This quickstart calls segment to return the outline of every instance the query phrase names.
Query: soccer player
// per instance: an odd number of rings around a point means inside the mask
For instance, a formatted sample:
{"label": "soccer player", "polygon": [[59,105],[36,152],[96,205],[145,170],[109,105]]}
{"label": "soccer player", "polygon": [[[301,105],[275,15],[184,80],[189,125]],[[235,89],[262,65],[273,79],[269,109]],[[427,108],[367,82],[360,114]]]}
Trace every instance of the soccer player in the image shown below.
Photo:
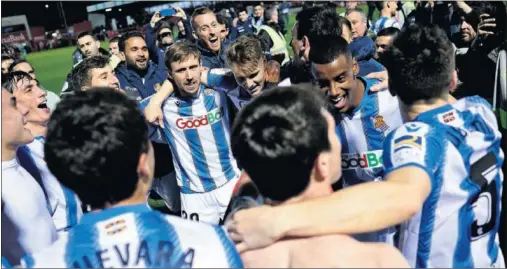
{"label": "soccer player", "polygon": [[[28,113],[28,108],[17,104],[16,99],[6,88],[2,88],[2,107],[2,118],[1,122],[2,126],[2,203],[2,213],[9,216],[19,231],[19,241],[24,250],[28,252],[37,251],[41,250],[51,245],[57,238],[56,230],[47,207],[43,190],[36,180],[21,166],[16,156],[16,152],[20,146],[27,144],[33,141],[33,136],[26,127],[26,117]],[[10,265],[15,265],[17,261],[10,261]]]}
{"label": "soccer player", "polygon": [[120,91],[120,85],[119,81],[109,63],[109,59],[104,56],[93,56],[83,60],[81,64],[75,67],[72,71],[69,82],[69,89],[73,91],[85,91],[88,89],[95,87],[107,87],[115,89]]}
{"label": "soccer player", "polygon": [[[228,63],[233,69],[216,69],[206,70],[201,73],[201,83],[209,87],[226,93],[238,110],[250,102],[252,98],[261,94],[264,89],[274,86],[276,83],[267,82],[268,76],[268,63],[262,49],[260,40],[253,35],[246,35],[240,37],[229,46],[226,55]],[[168,96],[172,93],[173,89],[164,84],[158,94]],[[159,118],[163,114],[158,110],[157,115],[147,114],[148,118]],[[150,108],[150,111],[155,111],[157,108]]]}
{"label": "soccer player", "polygon": [[[402,124],[403,120],[398,105],[398,100],[387,91],[374,92],[370,91],[370,87],[377,83],[377,80],[365,78],[357,76],[359,72],[359,67],[348,48],[347,42],[339,36],[329,37],[316,37],[321,42],[315,42],[309,55],[312,66],[312,72],[319,88],[326,93],[330,104],[329,110],[335,117],[337,124],[336,129],[342,145],[342,157],[343,183],[344,187],[352,186],[363,182],[383,180],[384,174],[382,156],[383,142],[388,133]],[[394,230],[356,236],[359,240],[366,241],[391,242]]]}
{"label": "soccer player", "polygon": [[[233,126],[231,140],[231,148],[236,158],[253,182],[264,199],[269,199],[273,205],[297,203],[332,194],[331,185],[340,177],[340,144],[335,131],[335,121],[326,109],[325,101],[322,94],[307,87],[275,87],[255,99],[240,112]],[[268,267],[292,267],[296,268],[319,267],[331,268],[342,267],[348,268],[357,267],[408,267],[407,263],[399,251],[387,244],[361,243],[346,235],[332,235],[308,238],[283,240],[267,248],[242,253],[242,258],[246,266],[255,268]],[[265,132],[273,135],[266,136]]]}
{"label": "soccer player", "polygon": [[[505,156],[500,148],[500,135],[495,116],[487,103],[479,97],[468,99],[463,106],[459,100],[454,108],[448,104],[449,89],[455,87],[457,79],[454,69],[454,49],[445,32],[436,26],[426,27],[413,24],[401,33],[387,52],[386,65],[389,72],[389,90],[396,94],[408,122],[391,132],[386,139],[383,158],[386,174],[384,181],[358,185],[315,200],[288,206],[258,208],[237,212],[234,217],[235,223],[234,231],[242,236],[238,250],[266,245],[282,236],[310,236],[333,233],[355,233],[375,230],[403,222],[400,237],[400,248],[411,266],[419,268],[430,267],[505,267],[503,256],[498,244],[498,234],[503,175],[501,168]],[[252,225],[250,221],[260,218],[265,220]]]}
{"label": "soccer player", "polygon": [[27,73],[20,71],[14,71],[12,80],[4,84],[12,93],[18,104],[28,109],[25,128],[34,136],[34,140],[26,145],[20,148],[18,152],[18,159],[20,154],[27,154],[33,161],[38,171],[34,171],[24,163],[20,163],[25,169],[40,176],[45,193],[48,201],[52,219],[59,235],[63,234],[76,225],[82,214],[81,204],[77,197],[72,191],[61,185],[52,173],[48,170],[44,155],[44,145],[47,126],[50,116],[50,110],[46,104],[46,99],[47,93],[39,87],[38,81],[34,79]]}
{"label": "soccer player", "polygon": [[221,227],[188,221],[177,217],[167,216],[152,210],[146,205],[146,197],[154,175],[154,158],[153,149],[148,139],[148,128],[134,100],[129,100],[127,96],[111,89],[98,88],[77,92],[62,101],[54,112],[49,123],[45,151],[49,169],[60,181],[78,194],[83,202],[94,210],[84,215],[79,224],[71,230],[67,236],[63,237],[50,247],[23,258],[23,264],[28,267],[43,268],[99,268],[119,267],[124,268],[141,268],[162,267],[166,268],[199,267],[242,267],[241,259]]}
{"label": "soccer player", "polygon": [[229,135],[229,121],[225,94],[207,88],[200,83],[201,69],[199,50],[193,45],[185,41],[180,41],[173,44],[166,53],[166,65],[169,71],[169,77],[175,89],[171,96],[167,98],[165,93],[161,91],[141,102],[143,109],[149,105],[163,111],[163,122],[161,126],[173,155],[173,160],[181,196],[182,216],[193,220],[211,223],[219,223],[224,216],[234,187],[239,177],[239,170],[230,150]]}

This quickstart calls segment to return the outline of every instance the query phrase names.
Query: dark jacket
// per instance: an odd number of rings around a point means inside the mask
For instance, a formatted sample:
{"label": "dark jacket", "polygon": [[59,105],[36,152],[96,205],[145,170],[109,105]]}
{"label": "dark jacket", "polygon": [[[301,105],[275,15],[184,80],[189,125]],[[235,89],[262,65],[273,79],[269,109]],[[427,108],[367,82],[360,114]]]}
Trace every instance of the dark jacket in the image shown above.
{"label": "dark jacket", "polygon": [[197,46],[201,54],[202,65],[211,69],[216,68],[227,68],[226,59],[226,51],[230,43],[228,40],[226,40],[222,42],[221,48],[218,54],[214,52],[213,52],[203,45],[200,41],[198,43],[197,41]]}
{"label": "dark jacket", "polygon": [[302,63],[296,62],[296,59],[293,59],[281,67],[280,74],[280,81],[286,80],[285,79],[290,77],[291,84],[310,83],[313,79],[311,72],[311,63]]}
{"label": "dark jacket", "polygon": [[237,26],[232,28],[231,31],[231,35],[230,39],[233,40],[234,40],[243,35],[254,34],[255,34],[255,30],[252,26],[248,20],[244,22],[242,22],[238,20],[237,25]]}
{"label": "dark jacket", "polygon": [[364,36],[366,37],[361,37],[356,39],[349,44],[349,48],[353,56],[358,63],[360,69],[358,76],[365,76],[371,73],[376,72],[384,71],[385,67],[374,59],[375,53],[375,45],[373,41],[370,37]]}
{"label": "dark jacket", "polygon": [[165,55],[164,54],[164,50],[158,47],[157,46],[157,30],[158,30],[155,26],[155,28],[151,27],[150,23],[148,23],[145,27],[145,38],[146,44],[148,48],[150,57],[150,60],[157,64],[159,66],[165,66],[164,59]]}
{"label": "dark jacket", "polygon": [[167,78],[167,72],[165,72],[163,68],[159,68],[157,65],[152,62],[149,62],[147,71],[144,77],[145,80],[143,84],[143,78],[134,70],[130,69],[124,64],[119,65],[115,70],[116,71],[116,75],[120,83],[120,88],[126,91],[129,96],[137,100],[140,100],[148,97],[152,95],[156,92],[155,87],[161,86]]}

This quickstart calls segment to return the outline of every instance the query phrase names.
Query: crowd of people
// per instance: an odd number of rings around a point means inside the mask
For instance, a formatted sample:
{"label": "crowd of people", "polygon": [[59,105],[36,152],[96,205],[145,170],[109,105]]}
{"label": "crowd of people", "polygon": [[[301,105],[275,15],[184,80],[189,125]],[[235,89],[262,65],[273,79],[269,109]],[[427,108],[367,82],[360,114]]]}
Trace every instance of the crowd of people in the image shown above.
{"label": "crowd of people", "polygon": [[[142,31],[130,31],[109,39],[109,52],[92,33],[82,32],[77,36],[76,62],[65,78],[59,97],[39,83],[33,65],[6,52],[2,56],[2,267],[53,268],[160,267],[167,268],[318,267],[445,268],[458,267],[505,268],[505,215],[502,211],[505,141],[492,106],[499,62],[506,49],[507,6],[501,1],[418,1],[414,2],[372,1],[367,12],[354,1],[346,1],[346,12],[338,14],[333,4],[306,2],[296,15],[289,44],[285,40],[282,22],[288,25],[288,5],[274,2],[254,5],[251,15],[244,1],[229,18],[204,6],[196,8],[190,17],[179,7],[170,18],[155,12]],[[156,193],[165,202],[168,214],[152,209],[146,200]],[[373,21],[373,10],[378,8],[379,18]],[[179,35],[172,34],[177,25]]]}

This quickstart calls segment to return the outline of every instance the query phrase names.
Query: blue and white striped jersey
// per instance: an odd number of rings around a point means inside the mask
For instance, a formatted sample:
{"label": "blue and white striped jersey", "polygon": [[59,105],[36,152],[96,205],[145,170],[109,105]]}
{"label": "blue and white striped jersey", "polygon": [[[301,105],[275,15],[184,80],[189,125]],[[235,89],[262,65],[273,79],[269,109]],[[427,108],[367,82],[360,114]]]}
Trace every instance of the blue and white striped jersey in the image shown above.
{"label": "blue and white striped jersey", "polygon": [[225,92],[229,97],[235,106],[238,110],[247,105],[251,100],[252,96],[238,85],[233,74],[231,70],[229,69],[216,68],[209,71],[207,77],[207,86],[216,90]]}
{"label": "blue and white striped jersey", "polygon": [[[163,134],[168,143],[172,153],[178,184],[182,193],[202,193],[211,191],[220,187],[226,183],[239,177],[240,171],[230,149],[230,132],[228,112],[224,93],[209,89],[201,85],[197,98],[182,98],[172,95],[166,99],[162,107],[164,118],[164,125]],[[140,104],[142,111],[148,105],[150,97],[142,100]]]}
{"label": "blue and white striped jersey", "polygon": [[121,206],[85,214],[77,225],[50,247],[34,254],[25,256],[22,261],[22,265],[32,268],[198,268],[239,268],[243,267],[241,259],[232,242],[221,227],[187,220],[153,211],[145,204]]}
{"label": "blue and white striped jersey", "polygon": [[395,18],[379,17],[377,20],[374,24],[371,25],[370,30],[377,34],[382,30],[385,28],[391,27],[395,27],[396,28],[401,29],[401,25],[397,22]]}
{"label": "blue and white striped jersey", "polygon": [[35,137],[34,141],[27,145],[28,149],[30,150],[30,154],[38,169],[49,200],[49,204],[53,221],[59,234],[63,233],[67,231],[78,223],[79,219],[83,214],[80,201],[74,192],[60,184],[58,181],[49,170],[44,158],[44,138],[41,136]]}
{"label": "blue and white striped jersey", "polygon": [[398,105],[398,99],[390,94],[387,90],[376,92],[370,92],[370,87],[378,82],[378,80],[365,78],[358,78],[364,81],[365,85],[365,92],[361,103],[350,115],[342,113],[341,118],[336,120],[337,124],[336,131],[341,142],[342,148],[342,170],[344,186],[351,186],[364,182],[382,180],[384,175],[382,163],[382,153],[384,140],[387,134],[402,124],[403,120]]}
{"label": "blue and white striped jersey", "polygon": [[[341,113],[339,119],[336,119],[337,125],[336,130],[342,146],[342,164],[343,186],[348,187],[365,182],[383,180],[384,172],[382,157],[383,144],[387,134],[403,123],[402,117],[398,105],[398,99],[390,94],[387,90],[376,92],[370,92],[370,87],[379,81],[375,79],[359,78],[365,83],[365,91],[360,105],[350,114]],[[390,228],[375,232],[354,235],[355,239],[365,242],[380,242],[393,243],[394,228]]]}
{"label": "blue and white striped jersey", "polygon": [[420,167],[429,175],[431,182],[431,192],[418,213],[402,224],[399,247],[411,266],[418,268],[434,267],[445,268],[487,268],[492,267],[505,268],[503,257],[499,247],[498,229],[500,220],[503,174],[501,167],[504,160],[504,155],[500,147],[501,137],[496,119],[490,105],[481,97],[470,97],[460,100],[452,105],[446,105],[420,114],[414,121],[406,123],[391,133],[386,140],[384,152],[384,162],[386,173],[408,166]]}

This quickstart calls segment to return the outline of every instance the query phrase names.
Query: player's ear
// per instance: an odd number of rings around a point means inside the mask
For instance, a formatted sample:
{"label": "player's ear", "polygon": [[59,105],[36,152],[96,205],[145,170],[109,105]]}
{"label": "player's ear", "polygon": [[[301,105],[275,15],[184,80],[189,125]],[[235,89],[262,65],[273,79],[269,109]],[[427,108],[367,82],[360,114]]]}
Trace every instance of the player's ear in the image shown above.
{"label": "player's ear", "polygon": [[148,153],[142,153],[139,158],[139,161],[137,167],[137,171],[139,179],[143,181],[143,183],[148,183],[149,180],[151,176],[149,169]]}
{"label": "player's ear", "polygon": [[455,92],[457,86],[458,80],[457,73],[455,69],[453,72],[451,81],[449,87],[449,91],[451,94]]}
{"label": "player's ear", "polygon": [[353,64],[353,72],[354,76],[358,76],[360,69],[360,68],[355,58],[354,57],[352,58]]}
{"label": "player's ear", "polygon": [[330,169],[329,170],[330,161],[329,157],[330,157],[328,152],[321,152],[317,157],[314,164],[313,175],[314,173],[314,178],[316,181],[321,182],[325,180],[329,177]]}

